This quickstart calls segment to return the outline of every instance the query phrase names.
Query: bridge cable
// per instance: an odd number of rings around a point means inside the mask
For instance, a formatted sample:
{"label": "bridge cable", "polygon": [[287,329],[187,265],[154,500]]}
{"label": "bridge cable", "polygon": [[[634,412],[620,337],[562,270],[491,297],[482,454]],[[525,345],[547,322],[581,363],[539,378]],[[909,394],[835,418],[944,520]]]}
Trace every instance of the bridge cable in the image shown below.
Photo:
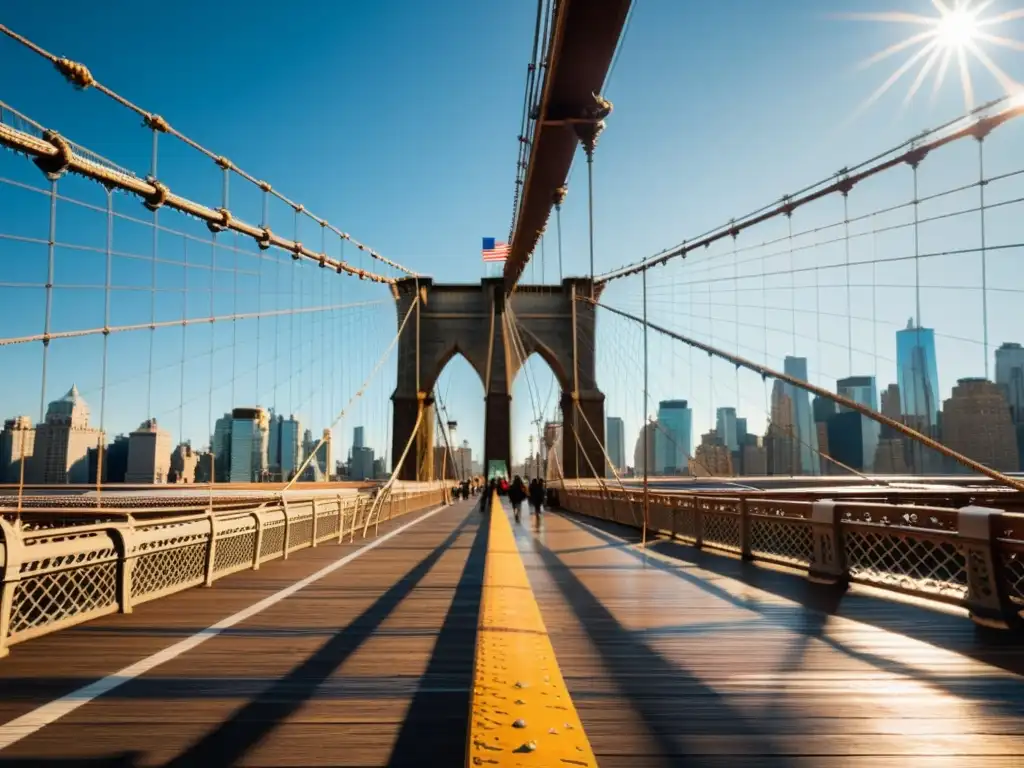
{"label": "bridge cable", "polygon": [[[333,430],[342,420],[352,405],[360,399],[377,373],[389,357],[391,352],[398,342],[420,299],[418,292],[400,324],[397,332],[378,360],[358,391],[350,398],[348,402],[338,413],[328,429]],[[325,434],[320,439],[316,446],[304,460],[293,476],[285,485],[281,492],[289,490],[309,464],[313,456],[316,455],[327,439]],[[421,419],[417,418],[417,425]],[[415,429],[412,435],[415,436]]]}
{"label": "bridge cable", "polygon": [[269,193],[291,207],[304,211],[305,215],[322,226],[329,228],[341,237],[351,240],[362,251],[368,252],[372,257],[387,265],[411,276],[417,273],[383,256],[304,208],[273,189],[268,182],[257,179],[226,158],[213,152],[173,127],[160,115],[146,111],[96,79],[85,64],[56,56],[5,25],[0,24],[0,32],[52,63],[59,72],[78,90],[94,89],[143,118],[144,124],[154,132],[154,149],[157,132],[166,133],[176,138],[213,161],[227,172],[233,172],[245,180]]}
{"label": "bridge cable", "polygon": [[[1024,482],[988,467],[958,452],[902,423],[842,395],[837,394],[785,373],[776,371],[678,333],[674,332],[654,323],[648,322],[650,328],[670,337],[720,358],[758,373],[764,377],[774,378],[834,402],[893,429],[974,471],[984,475],[999,483],[1020,491],[1024,491]],[[599,302],[590,302],[614,313],[642,324],[642,319],[624,311]],[[580,296],[579,301],[591,301]]]}
{"label": "bridge cable", "polygon": [[[262,249],[277,248],[289,252],[295,257],[315,261],[322,267],[329,267],[338,272],[384,284],[395,284],[393,279],[331,259],[304,246],[299,242],[287,240],[267,229],[254,226],[234,217],[228,209],[214,209],[170,192],[167,186],[155,178],[144,180],[78,153],[69,142],[55,132],[46,131],[42,139],[0,123],[0,144],[32,158],[51,176],[56,177],[68,171],[130,193],[142,198],[147,207],[167,207],[206,222],[208,227],[220,230],[229,229],[253,238]],[[56,182],[52,181],[52,198],[56,198]]]}
{"label": "bridge cable", "polygon": [[1006,95],[895,146],[837,174],[807,186],[796,193],[784,196],[781,201],[765,205],[735,220],[735,224],[716,227],[696,237],[661,251],[647,258],[597,276],[597,282],[603,283],[629,276],[679,257],[686,257],[690,252],[728,236],[733,226],[744,230],[827,196],[903,163],[908,163],[928,152],[967,137],[986,135],[1002,125],[1024,114],[1024,103],[1017,103],[1011,95]]}

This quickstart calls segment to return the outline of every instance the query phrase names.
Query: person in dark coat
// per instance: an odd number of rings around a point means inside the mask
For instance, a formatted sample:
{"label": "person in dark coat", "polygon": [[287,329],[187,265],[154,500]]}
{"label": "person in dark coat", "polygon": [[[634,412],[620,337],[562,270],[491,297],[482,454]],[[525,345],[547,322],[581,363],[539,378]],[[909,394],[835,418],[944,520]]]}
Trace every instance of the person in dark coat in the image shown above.
{"label": "person in dark coat", "polygon": [[515,521],[519,522],[521,518],[521,508],[523,502],[526,498],[528,494],[521,478],[517,474],[508,490],[508,496],[513,508]]}
{"label": "person in dark coat", "polygon": [[536,478],[530,482],[529,493],[529,500],[535,514],[539,516],[542,511],[545,493],[543,482],[540,478]]}

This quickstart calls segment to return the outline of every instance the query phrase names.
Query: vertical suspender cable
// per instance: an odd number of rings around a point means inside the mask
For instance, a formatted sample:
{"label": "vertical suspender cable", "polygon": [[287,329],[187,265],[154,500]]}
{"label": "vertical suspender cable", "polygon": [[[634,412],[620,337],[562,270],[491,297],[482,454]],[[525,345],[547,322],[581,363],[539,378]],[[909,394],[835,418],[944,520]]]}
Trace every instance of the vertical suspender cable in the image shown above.
{"label": "vertical suspender cable", "polygon": [[104,456],[106,444],[105,429],[105,420],[109,351],[110,302],[111,296],[112,274],[113,217],[112,188],[106,186],[106,229],[104,305],[104,322],[102,362],[100,415],[100,433],[98,437],[96,479],[97,506],[102,506],[101,495],[104,467]]}
{"label": "vertical suspender cable", "polygon": [[[149,364],[147,386],[146,418],[152,417],[153,375],[153,369],[155,344],[157,263],[159,248],[159,208],[154,208],[153,215],[152,259],[151,265],[150,312],[151,326],[149,337]],[[158,130],[153,127],[152,134],[151,175],[153,179],[158,178]]]}
{"label": "vertical suspender cable", "polygon": [[848,191],[844,190],[842,194],[843,203],[844,225],[845,269],[847,314],[848,336],[848,375],[853,376],[852,317],[852,298],[850,274],[850,223],[848,205]]}
{"label": "vertical suspender cable", "polygon": [[641,271],[642,277],[642,304],[644,324],[643,329],[643,349],[644,371],[643,404],[644,424],[641,430],[643,449],[644,463],[643,492],[644,496],[643,511],[642,547],[646,548],[646,535],[649,519],[649,466],[650,460],[648,446],[649,441],[647,427],[649,400],[649,368],[648,364],[649,354],[649,339],[647,321],[647,269]]}
{"label": "vertical suspender cable", "polygon": [[[55,276],[55,249],[57,206],[57,181],[52,178],[50,188],[50,201],[48,243],[48,262],[45,301],[44,330],[41,377],[40,404],[40,424],[45,420],[48,363],[53,297],[53,288]],[[39,478],[45,482],[47,478],[43,475]]]}
{"label": "vertical suspender cable", "polygon": [[185,374],[188,321],[188,275],[189,271],[188,250],[188,238],[182,237],[183,251],[183,285],[181,355],[180,368],[179,411],[179,443],[184,443],[185,384],[186,379]]}
{"label": "vertical suspender cable", "polygon": [[987,278],[986,223],[985,190],[987,183],[984,170],[984,136],[979,136],[978,143],[979,193],[981,268],[982,295],[983,335],[984,367],[984,378],[989,379],[989,338],[988,315]]}

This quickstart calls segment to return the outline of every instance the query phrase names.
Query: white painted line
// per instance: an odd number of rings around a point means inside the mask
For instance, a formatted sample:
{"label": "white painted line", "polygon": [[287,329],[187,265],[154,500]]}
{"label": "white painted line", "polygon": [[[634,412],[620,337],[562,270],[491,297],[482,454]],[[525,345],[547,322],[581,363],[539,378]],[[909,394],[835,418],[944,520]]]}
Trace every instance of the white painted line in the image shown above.
{"label": "white painted line", "polygon": [[39,707],[0,726],[0,750],[5,749],[99,697],[169,661],[193,649],[227,629],[254,616],[316,582],[415,525],[447,508],[440,507],[385,534],[306,577],[193,635],[105,677]]}

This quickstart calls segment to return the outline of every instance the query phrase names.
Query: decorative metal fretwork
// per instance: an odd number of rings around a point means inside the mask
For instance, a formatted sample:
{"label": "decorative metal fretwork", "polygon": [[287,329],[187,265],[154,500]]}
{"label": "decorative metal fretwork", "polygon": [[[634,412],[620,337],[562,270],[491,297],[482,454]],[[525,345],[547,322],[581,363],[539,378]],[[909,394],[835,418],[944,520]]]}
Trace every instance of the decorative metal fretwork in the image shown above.
{"label": "decorative metal fretwork", "polygon": [[705,512],[703,516],[703,542],[717,547],[738,550],[740,547],[740,528],[739,523],[740,519],[738,515],[722,514],[709,514]]}
{"label": "decorative metal fretwork", "polygon": [[1005,552],[1001,554],[1002,574],[1006,586],[1008,598],[1018,605],[1024,606],[1024,553],[1018,552]]}
{"label": "decorative metal fretwork", "polygon": [[118,565],[116,561],[109,560],[72,569],[23,578],[15,588],[9,635],[13,636],[50,624],[74,623],[67,620],[116,605]]}
{"label": "decorative metal fretwork", "polygon": [[240,569],[253,564],[256,533],[254,529],[232,535],[224,536],[218,536],[216,544],[214,559],[214,571],[219,572]]}
{"label": "decorative metal fretwork", "polygon": [[962,547],[954,540],[938,541],[894,529],[874,531],[859,529],[847,529],[844,536],[848,569],[852,578],[906,591],[963,599],[967,593],[966,565]]}
{"label": "decorative metal fretwork", "polygon": [[304,547],[309,547],[312,541],[313,523],[312,514],[306,513],[305,517],[292,521],[289,530],[289,551]]}
{"label": "decorative metal fretwork", "polygon": [[783,521],[777,518],[766,518],[751,516],[749,520],[750,524],[750,549],[753,554],[763,557],[806,566],[810,565],[813,555],[813,534],[810,525]]}
{"label": "decorative metal fretwork", "polygon": [[132,573],[132,597],[135,598],[164,592],[176,587],[182,589],[202,582],[205,577],[206,558],[208,542],[201,542],[141,555],[135,558]]}
{"label": "decorative metal fretwork", "polygon": [[284,524],[281,520],[280,522],[268,524],[263,533],[263,537],[261,543],[260,555],[261,559],[276,556],[283,554],[284,544]]}

